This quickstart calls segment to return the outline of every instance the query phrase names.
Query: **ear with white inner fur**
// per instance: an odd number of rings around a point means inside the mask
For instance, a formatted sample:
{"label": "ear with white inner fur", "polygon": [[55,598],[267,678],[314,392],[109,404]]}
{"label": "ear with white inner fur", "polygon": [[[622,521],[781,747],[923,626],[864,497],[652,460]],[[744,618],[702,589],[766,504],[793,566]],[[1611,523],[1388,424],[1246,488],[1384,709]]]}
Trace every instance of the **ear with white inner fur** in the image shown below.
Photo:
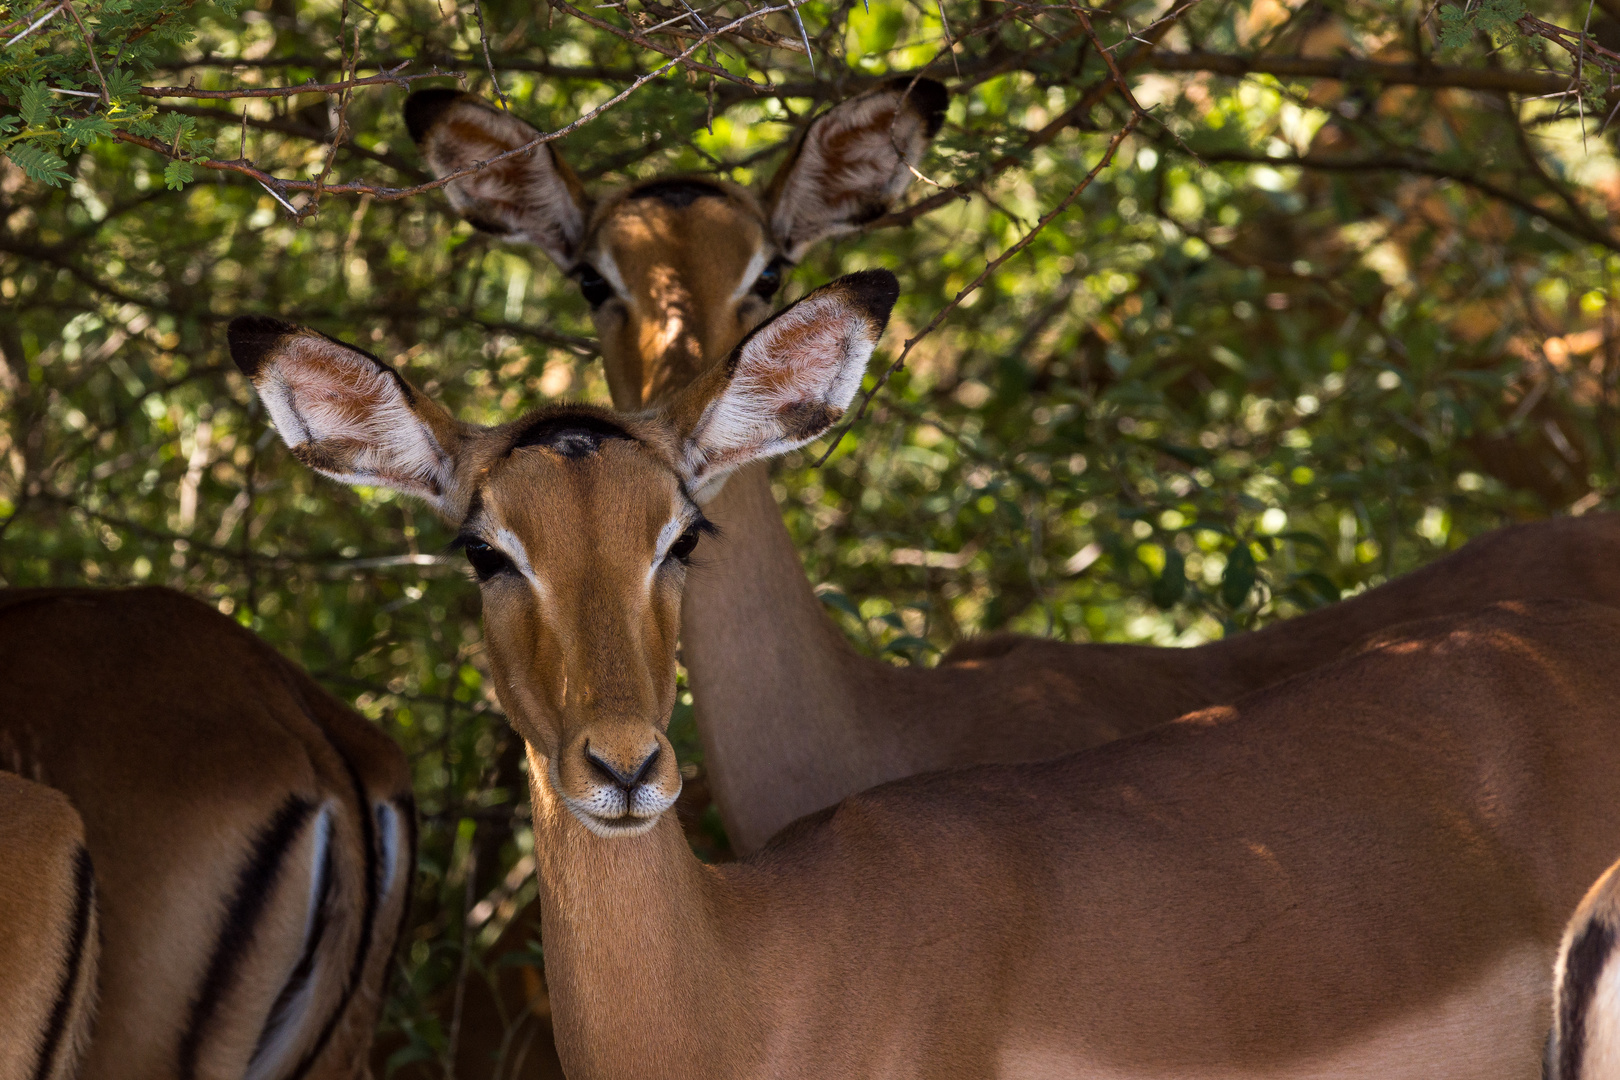
{"label": "ear with white inner fur", "polygon": [[233,361],[252,381],[279,434],[297,458],[315,470],[346,484],[385,487],[424,499],[453,521],[462,509],[456,488],[454,458],[469,429],[424,397],[388,365],[363,351],[301,326],[266,317],[249,316],[233,319],[227,333]]}
{"label": "ear with white inner fur", "polygon": [[898,282],[887,270],[870,270],[848,275],[816,290],[756,328],[722,364],[712,368],[679,395],[664,414],[682,436],[682,472],[695,498],[702,502],[717,492],[725,476],[749,461],[781,454],[810,442],[833,425],[850,405],[898,295]]}
{"label": "ear with white inner fur", "polygon": [[765,196],[774,238],[788,259],[797,262],[809,247],[824,237],[849,232],[884,213],[909,184],[929,144],[941,126],[949,95],[944,85],[930,79],[895,78],[858,97],[845,101],[815,119],[770,183]]}
{"label": "ear with white inner fur", "polygon": [[[445,186],[451,205],[478,229],[512,240],[536,244],[565,271],[572,270],[585,229],[587,204],[581,184],[549,143],[493,164]],[[532,126],[472,95],[453,90],[437,88],[419,91],[408,97],[404,108],[407,127],[435,176],[442,177],[530,142],[540,134]]]}

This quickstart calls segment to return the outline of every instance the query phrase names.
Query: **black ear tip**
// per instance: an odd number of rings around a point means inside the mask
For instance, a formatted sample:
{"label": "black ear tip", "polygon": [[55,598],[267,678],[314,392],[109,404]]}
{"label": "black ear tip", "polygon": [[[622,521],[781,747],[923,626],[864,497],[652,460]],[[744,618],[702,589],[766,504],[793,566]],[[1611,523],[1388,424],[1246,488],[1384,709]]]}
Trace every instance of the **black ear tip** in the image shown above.
{"label": "black ear tip", "polygon": [[942,82],[928,78],[920,78],[913,81],[909,76],[891,79],[888,85],[892,89],[905,92],[909,89],[906,100],[924,120],[926,133],[929,138],[933,138],[941,128],[949,102],[950,92]]}
{"label": "black ear tip", "polygon": [[404,106],[404,115],[408,131],[415,142],[420,143],[427,133],[442,117],[447,110],[466,95],[461,91],[451,88],[437,87],[416,91],[408,97]]}
{"label": "black ear tip", "polygon": [[265,358],[283,338],[301,331],[298,325],[268,316],[240,316],[231,321],[227,330],[227,339],[232,359],[240,370],[251,379],[255,376]]}
{"label": "black ear tip", "polygon": [[891,311],[899,296],[899,284],[895,274],[885,269],[873,269],[856,272],[839,279],[837,283],[855,305],[868,315],[880,328],[886,325]]}

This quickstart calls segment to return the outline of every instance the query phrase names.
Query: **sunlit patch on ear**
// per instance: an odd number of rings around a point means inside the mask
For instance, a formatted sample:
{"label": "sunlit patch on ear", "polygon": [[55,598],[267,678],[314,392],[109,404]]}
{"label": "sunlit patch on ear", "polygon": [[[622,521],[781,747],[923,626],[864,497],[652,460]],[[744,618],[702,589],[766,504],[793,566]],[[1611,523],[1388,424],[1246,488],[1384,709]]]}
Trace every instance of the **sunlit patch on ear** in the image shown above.
{"label": "sunlit patch on ear", "polygon": [[773,235],[788,259],[797,262],[809,247],[822,238],[848,232],[881,215],[910,183],[931,139],[939,129],[948,100],[946,88],[935,80],[896,78],[864,95],[839,104],[813,121],[792,156],[773,179],[767,194]]}
{"label": "sunlit patch on ear", "polygon": [[705,409],[689,433],[684,453],[685,479],[698,490],[747,460],[783,453],[815,438],[840,418],[854,396],[899,290],[894,276],[886,271],[867,271],[845,277],[813,293],[754,330],[727,360],[729,383]]}
{"label": "sunlit patch on ear", "polygon": [[[577,181],[549,143],[488,166],[445,187],[452,206],[476,227],[500,236],[535,243],[565,269],[571,269],[585,228],[584,198]],[[406,101],[406,123],[434,174],[441,177],[531,142],[540,132],[511,114],[498,110],[474,96],[443,88],[416,92]]]}
{"label": "sunlit patch on ear", "polygon": [[289,341],[275,364],[263,371],[256,386],[277,428],[296,456],[312,467],[348,484],[379,484],[436,501],[443,495],[451,477],[451,461],[412,411],[410,391],[392,370],[361,352],[335,348],[321,339],[306,335]]}

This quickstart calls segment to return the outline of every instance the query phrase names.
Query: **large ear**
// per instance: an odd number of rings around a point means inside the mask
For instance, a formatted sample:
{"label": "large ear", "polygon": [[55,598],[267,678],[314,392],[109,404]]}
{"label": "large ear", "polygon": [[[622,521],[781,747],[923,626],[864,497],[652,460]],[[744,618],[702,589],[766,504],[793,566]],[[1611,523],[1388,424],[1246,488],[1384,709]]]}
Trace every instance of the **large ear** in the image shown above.
{"label": "large ear", "polygon": [[463,508],[457,491],[454,457],[471,430],[417,391],[391,367],[366,352],[309,329],[268,317],[236,317],[227,328],[232,360],[250,378],[281,436],[300,462],[346,484],[385,487],[422,498],[448,519],[457,520]]}
{"label": "large ear", "polygon": [[[588,206],[580,183],[549,142],[450,183],[445,189],[453,207],[477,228],[506,238],[536,244],[564,270],[572,270],[584,232]],[[532,141],[541,133],[510,113],[500,111],[475,96],[454,90],[438,88],[413,92],[404,107],[407,127],[435,176],[442,177]]]}
{"label": "large ear", "polygon": [[901,77],[837,105],[813,121],[768,186],[765,197],[775,241],[790,260],[798,261],[809,247],[824,237],[847,232],[881,215],[908,186],[931,140],[941,127],[949,93],[937,80]]}
{"label": "large ear", "polygon": [[885,270],[868,270],[845,276],[816,290],[759,326],[740,343],[724,364],[714,366],[679,395],[665,414],[682,438],[682,470],[695,498],[712,497],[727,474],[749,461],[780,454],[808,443],[837,422],[852,401],[899,292],[895,275]]}

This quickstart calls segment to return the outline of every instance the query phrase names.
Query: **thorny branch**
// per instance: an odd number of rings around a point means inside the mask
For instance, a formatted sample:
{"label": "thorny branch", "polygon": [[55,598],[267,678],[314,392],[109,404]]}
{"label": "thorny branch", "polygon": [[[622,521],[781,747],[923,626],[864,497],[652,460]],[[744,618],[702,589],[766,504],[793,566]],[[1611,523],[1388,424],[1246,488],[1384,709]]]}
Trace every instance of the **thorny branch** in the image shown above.
{"label": "thorny branch", "polygon": [[1266,165],[1274,168],[1291,166],[1327,172],[1402,172],[1455,181],[1499,201],[1541,218],[1569,235],[1596,243],[1613,251],[1620,252],[1620,238],[1607,232],[1589,219],[1579,219],[1547,209],[1507,188],[1480,177],[1475,170],[1444,165],[1417,159],[1398,157],[1334,158],[1314,155],[1277,157],[1241,151],[1211,151],[1201,155],[1208,161],[1227,163],[1240,162]]}
{"label": "thorny branch", "polygon": [[[1538,37],[1553,42],[1580,62],[1591,63],[1602,68],[1612,76],[1620,73],[1620,54],[1601,45],[1590,34],[1580,30],[1569,30],[1526,13],[1514,25],[1527,36]],[[1570,79],[1563,79],[1565,86],[1569,85]]]}
{"label": "thorny branch", "polygon": [[390,85],[407,89],[412,82],[423,79],[444,77],[465,78],[464,72],[433,69],[424,73],[405,75],[397,74],[409,61],[401,61],[397,66],[383,69],[380,74],[363,78],[350,78],[331,83],[318,84],[313,82],[292,86],[282,86],[226,90],[205,90],[190,86],[140,87],[141,96],[156,98],[223,99],[259,98],[282,98],[310,94],[339,94],[358,87],[377,85]]}
{"label": "thorny branch", "polygon": [[924,328],[905,342],[900,353],[878,377],[871,388],[864,394],[854,415],[836,429],[825,452],[813,463],[813,467],[820,467],[831,457],[850,430],[865,417],[871,403],[893,374],[903,369],[906,361],[915,346],[939,327],[948,315],[970,295],[983,285],[996,270],[1029,245],[1051,222],[1064,213],[1112,161],[1119,146],[1140,125],[1144,114],[1138,113],[1132,115],[1111,139],[1098,162],[1067,195],[1037,221],[1032,229],[984,267],[980,274],[960,290],[953,299],[937,312]]}
{"label": "thorny branch", "polygon": [[[315,192],[319,195],[336,194],[361,194],[385,201],[399,200],[439,188],[501,162],[528,153],[541,145],[563,137],[584,126],[623,101],[641,87],[686,61],[700,48],[736,25],[789,9],[787,4],[753,10],[708,33],[655,70],[642,75],[613,97],[555,131],[540,134],[523,144],[433,180],[406,187],[391,187],[360,181],[328,185],[319,180],[307,181],[278,177],[244,160],[232,161],[186,158],[156,140],[117,128],[112,135],[118,140],[142,147],[172,159],[189,161],[192,165],[209,170],[236,173],[258,181],[299,220],[314,212],[318,200],[311,200],[301,207],[294,207],[284,198],[288,192]],[[351,79],[331,86],[350,86],[364,81]],[[399,79],[396,74],[372,77],[381,81]],[[568,8],[565,0],[552,0]]]}

